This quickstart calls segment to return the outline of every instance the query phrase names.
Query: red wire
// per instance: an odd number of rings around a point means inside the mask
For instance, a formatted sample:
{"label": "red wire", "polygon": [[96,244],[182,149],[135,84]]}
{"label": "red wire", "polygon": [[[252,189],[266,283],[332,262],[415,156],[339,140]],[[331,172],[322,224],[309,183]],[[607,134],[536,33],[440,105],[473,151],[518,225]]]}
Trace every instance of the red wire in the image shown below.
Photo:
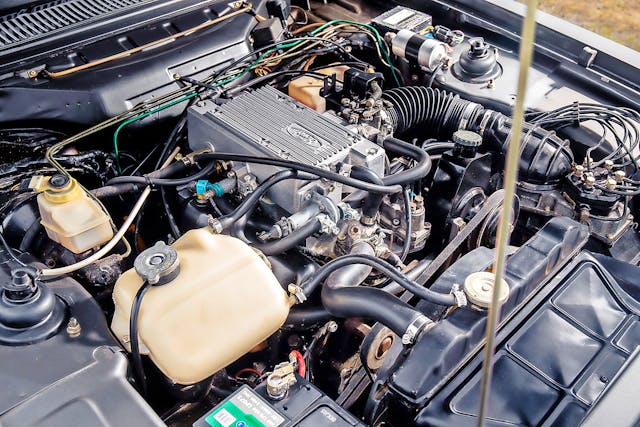
{"label": "red wire", "polygon": [[295,357],[298,367],[298,373],[301,377],[305,377],[306,371],[306,364],[302,354],[298,351],[296,350],[292,350],[289,355],[293,355]]}

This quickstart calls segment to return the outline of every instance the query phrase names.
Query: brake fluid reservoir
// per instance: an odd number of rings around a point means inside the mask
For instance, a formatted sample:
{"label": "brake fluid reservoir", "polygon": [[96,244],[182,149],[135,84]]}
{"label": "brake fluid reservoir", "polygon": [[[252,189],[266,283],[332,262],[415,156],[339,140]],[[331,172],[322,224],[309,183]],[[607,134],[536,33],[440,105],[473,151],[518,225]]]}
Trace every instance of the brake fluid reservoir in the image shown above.
{"label": "brake fluid reservoir", "polygon": [[[167,377],[180,384],[193,384],[208,377],[245,354],[280,328],[288,315],[289,307],[287,295],[263,259],[241,240],[229,236],[213,234],[206,228],[188,231],[171,245],[178,254],[179,271],[174,279],[163,285],[151,287],[145,295],[140,306],[138,322],[138,333],[141,353],[147,355]],[[144,280],[131,268],[118,279],[113,292],[115,311],[111,327],[117,338],[129,351],[129,318],[134,297]]]}
{"label": "brake fluid reservoir", "polygon": [[95,200],[91,199],[88,195],[74,179],[66,175],[58,174],[50,177],[36,176],[30,183],[30,188],[41,192],[37,197],[41,221],[50,239],[57,242],[74,253],[81,253],[98,246],[110,240],[113,236],[113,230],[111,226],[109,217],[98,204]]}

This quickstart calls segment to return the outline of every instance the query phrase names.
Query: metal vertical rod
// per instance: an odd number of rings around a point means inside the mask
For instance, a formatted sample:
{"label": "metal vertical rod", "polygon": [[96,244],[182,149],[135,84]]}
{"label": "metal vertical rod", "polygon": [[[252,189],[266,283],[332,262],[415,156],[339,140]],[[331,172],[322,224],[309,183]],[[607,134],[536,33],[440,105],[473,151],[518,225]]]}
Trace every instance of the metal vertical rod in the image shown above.
{"label": "metal vertical rod", "polygon": [[494,264],[495,282],[491,304],[488,310],[487,319],[486,340],[482,370],[478,426],[484,426],[487,411],[493,371],[493,360],[495,349],[496,330],[499,320],[499,298],[501,284],[505,274],[506,251],[511,229],[511,217],[513,206],[520,153],[524,116],[524,103],[527,86],[528,74],[532,59],[535,35],[537,0],[528,0],[525,17],[523,21],[519,55],[520,61],[520,66],[517,87],[517,95],[512,117],[513,123],[509,139],[504,178],[504,201],[497,233],[496,256]]}

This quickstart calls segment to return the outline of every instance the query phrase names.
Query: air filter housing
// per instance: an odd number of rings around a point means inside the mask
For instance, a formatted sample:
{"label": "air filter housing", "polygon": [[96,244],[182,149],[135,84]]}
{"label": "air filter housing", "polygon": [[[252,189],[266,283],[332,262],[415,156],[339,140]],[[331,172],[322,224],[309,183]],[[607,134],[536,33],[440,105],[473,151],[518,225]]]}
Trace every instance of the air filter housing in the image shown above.
{"label": "air filter housing", "polygon": [[[342,164],[367,166],[382,176],[384,164],[384,150],[377,145],[348,129],[335,116],[323,115],[305,106],[269,85],[251,92],[247,92],[219,106],[212,101],[206,101],[189,109],[188,118],[190,148],[194,150],[211,148],[218,152],[273,157],[302,163],[338,172],[345,169]],[[270,195],[271,199],[287,211],[294,212],[300,208],[304,195],[318,187],[316,183],[308,183],[304,181],[286,181],[275,186]],[[275,166],[248,165],[250,172],[262,181],[280,169]],[[343,191],[340,186],[333,185],[328,196],[338,202]],[[236,164],[235,169],[242,169],[246,165]]]}

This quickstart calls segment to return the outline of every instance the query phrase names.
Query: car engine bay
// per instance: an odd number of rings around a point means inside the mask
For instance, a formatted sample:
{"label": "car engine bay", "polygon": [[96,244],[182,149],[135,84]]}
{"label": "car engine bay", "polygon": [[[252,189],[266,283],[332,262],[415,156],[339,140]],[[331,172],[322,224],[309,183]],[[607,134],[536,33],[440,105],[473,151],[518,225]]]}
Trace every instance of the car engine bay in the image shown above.
{"label": "car engine bay", "polygon": [[[17,1],[0,19],[0,228],[0,425],[273,426],[461,426],[478,424],[481,366],[488,311],[495,285],[493,265],[499,220],[505,202],[504,169],[511,138],[519,66],[517,31],[521,17],[512,10],[489,19],[452,1],[399,2],[258,0],[252,3],[196,0],[58,0],[34,4]],[[625,402],[625,379],[640,376],[640,237],[638,227],[640,184],[640,82],[636,68],[541,25],[528,87],[505,277],[499,288],[500,317],[486,425],[602,425],[612,401]]]}

